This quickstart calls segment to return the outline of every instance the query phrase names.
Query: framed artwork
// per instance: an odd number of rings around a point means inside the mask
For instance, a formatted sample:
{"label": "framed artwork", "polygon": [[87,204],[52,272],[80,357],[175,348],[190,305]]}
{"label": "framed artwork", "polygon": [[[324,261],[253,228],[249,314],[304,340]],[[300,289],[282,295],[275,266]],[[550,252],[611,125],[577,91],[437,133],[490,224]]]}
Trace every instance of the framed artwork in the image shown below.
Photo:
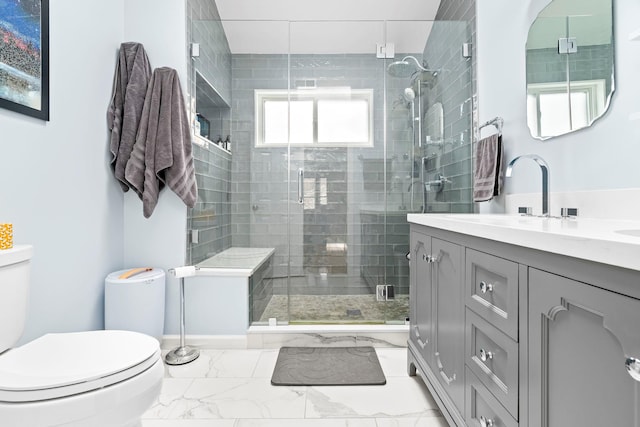
{"label": "framed artwork", "polygon": [[0,107],[47,121],[49,120],[49,0],[0,0]]}

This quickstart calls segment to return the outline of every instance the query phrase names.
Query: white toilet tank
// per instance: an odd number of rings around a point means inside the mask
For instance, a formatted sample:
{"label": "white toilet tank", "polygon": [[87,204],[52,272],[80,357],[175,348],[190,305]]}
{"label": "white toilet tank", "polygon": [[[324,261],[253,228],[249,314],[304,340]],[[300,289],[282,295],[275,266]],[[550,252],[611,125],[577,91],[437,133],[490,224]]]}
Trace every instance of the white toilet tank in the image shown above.
{"label": "white toilet tank", "polygon": [[18,245],[11,249],[0,251],[0,353],[14,346],[23,333],[26,315],[30,275],[30,261],[34,248],[30,245]]}

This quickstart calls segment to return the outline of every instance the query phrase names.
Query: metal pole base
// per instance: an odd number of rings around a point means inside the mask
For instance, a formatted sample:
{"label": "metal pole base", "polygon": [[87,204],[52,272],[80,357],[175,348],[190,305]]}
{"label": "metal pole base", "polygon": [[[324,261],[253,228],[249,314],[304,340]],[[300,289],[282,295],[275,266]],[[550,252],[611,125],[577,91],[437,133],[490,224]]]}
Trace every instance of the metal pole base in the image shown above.
{"label": "metal pole base", "polygon": [[178,347],[166,354],[165,358],[165,362],[169,365],[181,365],[186,364],[193,361],[199,357],[200,353],[197,348],[192,348],[188,346],[181,346],[183,347]]}

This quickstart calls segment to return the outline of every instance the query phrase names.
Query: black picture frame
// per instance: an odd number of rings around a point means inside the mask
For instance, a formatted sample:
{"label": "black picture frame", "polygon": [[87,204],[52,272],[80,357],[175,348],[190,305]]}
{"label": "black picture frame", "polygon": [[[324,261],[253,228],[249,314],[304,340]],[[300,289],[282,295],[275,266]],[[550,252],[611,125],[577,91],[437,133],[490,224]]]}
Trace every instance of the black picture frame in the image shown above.
{"label": "black picture frame", "polygon": [[0,3],[0,107],[6,109],[43,120],[49,121],[49,0],[6,0]]}

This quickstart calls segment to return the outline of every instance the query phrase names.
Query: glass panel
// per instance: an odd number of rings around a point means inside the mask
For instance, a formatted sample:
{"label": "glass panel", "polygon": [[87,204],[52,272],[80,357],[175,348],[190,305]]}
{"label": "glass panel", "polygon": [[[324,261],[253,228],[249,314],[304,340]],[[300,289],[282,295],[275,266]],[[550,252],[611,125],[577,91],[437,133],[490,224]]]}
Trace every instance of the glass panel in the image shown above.
{"label": "glass panel", "polygon": [[[264,101],[263,119],[264,135],[263,144],[277,144],[286,145],[291,137],[292,143],[299,144],[308,144],[313,143],[313,128],[314,116],[313,112],[314,108],[313,101]],[[287,132],[287,123],[289,123],[289,128]],[[292,117],[289,122],[289,115]]]}
{"label": "glass panel", "polygon": [[369,132],[369,103],[365,100],[318,100],[318,142],[323,143],[366,143],[370,141]]}
{"label": "glass panel", "polygon": [[[302,148],[294,145],[290,147],[291,171],[304,170],[303,203],[298,205],[295,191],[290,200],[290,240],[291,244],[290,323],[384,323],[386,319],[386,304],[376,299],[376,285],[384,282],[384,268],[377,268],[375,273],[363,270],[366,245],[380,257],[384,257],[385,232],[367,234],[368,221],[362,222],[369,202],[377,207],[377,219],[384,226],[384,200],[386,193],[384,119],[384,60],[376,59],[375,44],[384,42],[384,24],[380,22],[354,22],[291,22],[291,92],[297,96],[306,93],[316,100],[317,146]],[[365,274],[376,275],[371,281],[366,281]]]}
{"label": "glass panel", "polygon": [[406,221],[407,212],[435,213],[454,212],[473,212],[474,206],[472,199],[472,119],[473,107],[472,60],[462,57],[460,50],[463,43],[472,43],[470,30],[466,22],[444,21],[431,22],[411,21],[389,21],[386,26],[387,42],[395,43],[395,58],[386,60],[386,104],[387,154],[389,175],[386,198],[386,214],[383,225],[372,217],[369,229],[385,233],[384,257],[378,264],[384,268],[383,283],[393,285],[395,306],[388,302],[387,322],[403,322],[406,311],[400,310],[400,301],[408,301],[409,283],[409,267],[405,257],[409,249],[409,227]]}

